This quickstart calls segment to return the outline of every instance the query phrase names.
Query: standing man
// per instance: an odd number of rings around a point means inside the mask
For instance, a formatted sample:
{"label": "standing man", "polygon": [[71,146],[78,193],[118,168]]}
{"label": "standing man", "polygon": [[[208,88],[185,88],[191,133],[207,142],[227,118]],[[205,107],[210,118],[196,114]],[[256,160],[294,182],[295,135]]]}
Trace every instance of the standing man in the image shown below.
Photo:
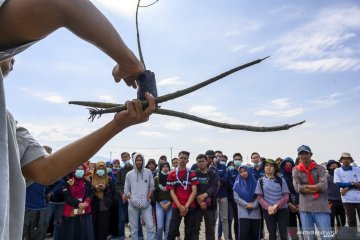
{"label": "standing man", "polygon": [[342,201],[340,190],[340,188],[334,181],[334,175],[335,169],[336,169],[342,166],[341,165],[338,161],[334,160],[329,160],[327,164],[326,165],[327,172],[328,194],[328,199],[329,205],[331,208],[331,227],[334,228],[335,226],[335,218],[337,223],[338,224],[336,224],[338,228],[340,227],[344,227],[346,222],[346,218],[345,211]]}
{"label": "standing man", "polygon": [[227,240],[229,239],[229,235],[228,214],[228,195],[227,188],[228,182],[229,182],[227,169],[225,160],[224,162],[223,159],[223,155],[221,151],[217,150],[216,152],[215,150],[215,158],[214,163],[217,170],[218,176],[220,181],[220,185],[217,196],[217,200],[219,208],[219,216],[218,233],[218,237],[220,240],[221,236],[219,233],[221,233],[220,228],[220,223],[221,221],[222,232],[223,230],[224,239]]}
{"label": "standing man", "polygon": [[343,165],[339,168],[335,169],[334,174],[334,181],[341,189],[342,200],[345,210],[347,218],[348,226],[356,228],[357,226],[357,222],[356,215],[360,216],[360,168],[352,166],[350,165],[354,161],[350,153],[345,152],[341,154],[339,162]]}
{"label": "standing man", "polygon": [[[124,152],[122,153],[121,154],[121,161],[123,162],[123,166],[119,171],[117,175],[116,183],[115,187],[116,193],[118,199],[119,213],[119,222],[118,224],[119,240],[124,240],[125,238],[125,223],[128,217],[128,199],[125,193],[124,194],[125,182],[127,173],[134,169],[130,161],[130,155],[128,152]],[[143,234],[142,233],[142,228],[139,228],[138,235],[139,239],[142,239]]]}
{"label": "standing man", "polygon": [[262,165],[261,157],[260,157],[259,153],[255,152],[254,151],[251,155],[251,161],[253,164],[253,170],[252,168],[253,175],[257,181],[260,177],[261,177],[265,175],[263,168],[261,167]]}
{"label": "standing man", "polygon": [[125,196],[129,199],[128,212],[131,231],[131,239],[136,240],[138,239],[137,235],[138,229],[143,227],[139,221],[140,215],[145,224],[146,228],[146,238],[150,240],[155,240],[155,232],[152,219],[152,207],[150,203],[153,192],[155,188],[154,182],[152,174],[150,170],[145,168],[145,160],[144,156],[140,153],[136,153],[133,158],[134,167],[126,176],[124,191]]}
{"label": "standing man", "polygon": [[182,218],[185,218],[185,239],[192,239],[196,234],[196,226],[193,222],[195,218],[195,213],[196,203],[194,200],[196,196],[197,192],[197,186],[199,183],[195,173],[189,170],[186,166],[189,160],[190,153],[186,151],[181,151],[178,155],[178,160],[179,166],[168,175],[167,182],[167,188],[170,192],[173,201],[172,208],[172,216],[170,224],[170,232],[169,230],[168,240],[174,240],[177,234]]}
{"label": "standing man", "polygon": [[177,159],[176,157],[172,159],[171,162],[171,170],[173,170],[178,167],[178,157]]}
{"label": "standing man", "polygon": [[327,180],[325,168],[319,165],[313,160],[311,158],[313,154],[309,146],[303,145],[297,149],[298,156],[300,159],[300,163],[292,169],[294,188],[299,194],[299,209],[302,228],[302,233],[306,239],[314,239],[315,233],[315,223],[316,225],[321,239],[328,239],[330,235],[332,235],[330,219],[330,210],[328,205],[327,186]]}
{"label": "standing man", "polygon": [[207,240],[215,240],[216,211],[216,194],[218,186],[218,176],[215,170],[208,167],[207,162],[207,158],[204,154],[199,154],[196,159],[198,167],[195,171],[199,184],[197,187],[197,195],[196,199],[197,203],[195,224],[197,232],[195,239],[199,239],[199,234],[202,217],[204,217],[205,223],[205,235]]}

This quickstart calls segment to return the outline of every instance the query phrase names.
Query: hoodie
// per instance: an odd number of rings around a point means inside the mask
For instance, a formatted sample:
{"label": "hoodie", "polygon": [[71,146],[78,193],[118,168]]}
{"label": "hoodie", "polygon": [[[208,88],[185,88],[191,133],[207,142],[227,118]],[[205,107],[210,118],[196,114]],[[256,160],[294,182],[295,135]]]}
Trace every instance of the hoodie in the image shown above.
{"label": "hoodie", "polygon": [[[135,195],[140,195],[147,196],[149,192],[151,192],[155,190],[154,182],[153,178],[152,173],[150,170],[145,168],[145,160],[144,156],[140,153],[136,153],[133,157],[132,162],[133,160],[133,169],[127,173],[125,180],[124,192],[126,196]],[[140,171],[136,168],[135,159],[139,156],[141,156],[143,160],[142,167]]]}

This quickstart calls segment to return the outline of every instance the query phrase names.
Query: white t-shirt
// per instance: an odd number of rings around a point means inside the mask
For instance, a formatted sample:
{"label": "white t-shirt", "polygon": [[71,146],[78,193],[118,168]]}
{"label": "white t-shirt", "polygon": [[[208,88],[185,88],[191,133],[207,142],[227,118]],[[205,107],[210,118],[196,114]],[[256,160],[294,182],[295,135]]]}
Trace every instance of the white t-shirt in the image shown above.
{"label": "white t-shirt", "polygon": [[[334,183],[338,182],[343,183],[360,182],[360,168],[358,167],[352,167],[352,170],[350,170],[344,171],[342,167],[335,169],[334,174]],[[342,202],[349,203],[360,203],[360,190],[356,188],[352,188],[343,196],[342,197]]]}
{"label": "white t-shirt", "polygon": [[10,113],[6,110],[5,93],[4,91],[3,76],[0,69],[0,160],[0,175],[1,179],[0,188],[0,194],[1,198],[0,205],[0,240],[18,240],[22,239],[22,234],[25,206],[25,202],[26,186],[24,178],[21,171],[21,168],[30,162],[42,156],[47,155],[46,152],[39,143],[35,141],[28,131],[24,128],[16,128],[16,122]]}

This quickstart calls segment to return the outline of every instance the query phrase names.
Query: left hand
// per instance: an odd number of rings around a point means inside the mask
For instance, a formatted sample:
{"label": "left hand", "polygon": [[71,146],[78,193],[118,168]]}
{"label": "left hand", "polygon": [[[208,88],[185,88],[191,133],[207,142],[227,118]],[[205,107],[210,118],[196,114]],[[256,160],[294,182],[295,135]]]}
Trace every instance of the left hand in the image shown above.
{"label": "left hand", "polygon": [[146,122],[155,109],[155,99],[151,94],[147,93],[146,92],[145,96],[149,103],[149,105],[144,111],[142,108],[142,104],[140,100],[136,100],[128,101],[126,102],[127,110],[122,111],[117,113],[114,118],[115,121],[117,125],[123,127],[127,128],[126,127],[144,122]]}

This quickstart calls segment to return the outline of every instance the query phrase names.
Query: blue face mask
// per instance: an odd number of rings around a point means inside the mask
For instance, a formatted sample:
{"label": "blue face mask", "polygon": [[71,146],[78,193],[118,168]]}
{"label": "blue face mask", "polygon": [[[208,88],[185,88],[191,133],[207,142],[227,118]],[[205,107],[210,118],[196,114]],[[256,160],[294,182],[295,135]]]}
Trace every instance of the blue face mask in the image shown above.
{"label": "blue face mask", "polygon": [[169,172],[167,172],[161,171],[161,174],[166,175],[168,175]]}
{"label": "blue face mask", "polygon": [[257,162],[259,163],[253,163],[254,166],[261,166],[261,162]]}
{"label": "blue face mask", "polygon": [[106,171],[107,173],[111,173],[112,172],[112,168],[108,167],[107,166]]}
{"label": "blue face mask", "polygon": [[80,178],[78,179],[83,178],[84,174],[84,170],[79,169],[75,171],[75,174],[76,178]]}
{"label": "blue face mask", "polygon": [[244,162],[240,160],[234,160],[235,167],[236,166],[238,167],[241,166],[241,164]]}
{"label": "blue face mask", "polygon": [[96,172],[97,175],[101,177],[102,176],[105,174],[105,170],[101,169],[98,169]]}
{"label": "blue face mask", "polygon": [[235,167],[233,166],[228,166],[228,170],[231,171],[235,169]]}
{"label": "blue face mask", "polygon": [[221,164],[226,166],[226,162],[224,161],[220,161],[220,165]]}

